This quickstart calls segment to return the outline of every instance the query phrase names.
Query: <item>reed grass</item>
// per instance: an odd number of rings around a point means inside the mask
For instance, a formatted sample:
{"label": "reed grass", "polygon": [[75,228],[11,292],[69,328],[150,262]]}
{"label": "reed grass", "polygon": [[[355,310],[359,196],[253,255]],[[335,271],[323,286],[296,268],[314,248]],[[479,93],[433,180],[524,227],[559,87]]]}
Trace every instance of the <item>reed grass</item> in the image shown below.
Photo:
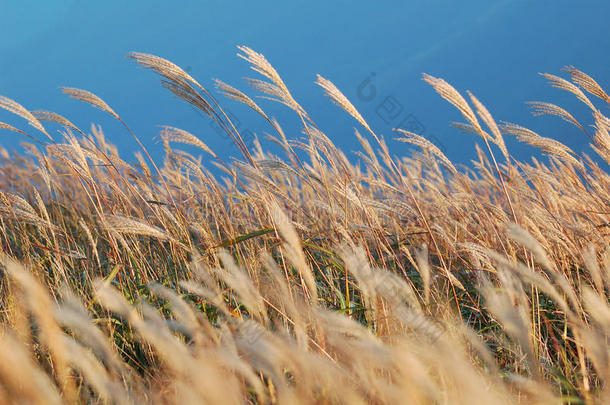
{"label": "reed grass", "polygon": [[[134,53],[129,57],[159,75],[170,92],[211,117],[234,143],[244,161],[224,162],[209,146],[205,136],[164,125],[159,133],[166,153],[163,162],[154,162],[140,139],[108,104],[89,91],[64,87],[64,93],[113,115],[139,143],[148,159],[137,153],[138,164],[128,164],[97,125],[83,131],[55,112],[30,111],[15,101],[1,96],[0,107],[18,116],[14,123],[0,123],[0,128],[33,139],[22,154],[0,150],[0,241],[1,259],[0,402],[39,404],[86,403],[123,404],[159,403],[346,404],[599,404],[610,403],[610,250],[608,246],[610,219],[610,177],[600,165],[610,163],[610,120],[603,113],[610,100],[600,84],[574,67],[567,67],[568,79],[545,74],[552,86],[571,93],[592,111],[586,127],[565,109],[547,102],[532,102],[533,113],[559,116],[589,135],[597,158],[579,155],[561,143],[516,124],[497,124],[487,107],[469,91],[467,98],[445,80],[426,75],[422,78],[462,113],[466,121],[455,126],[480,137],[484,144],[470,168],[455,166],[437,146],[419,135],[399,130],[400,139],[420,148],[410,156],[392,156],[388,146],[335,84],[319,75],[316,83],[367,132],[354,135],[362,147],[357,164],[333,144],[289,91],[277,70],[259,53],[242,46],[239,54],[262,78],[247,79],[253,89],[295,111],[304,135],[288,139],[278,123],[243,91],[217,80],[218,89],[230,100],[246,104],[269,123],[269,139],[281,147],[286,157],[264,151],[258,141],[248,146],[215,97],[180,67],[158,56]],[[525,162],[513,158],[503,138],[512,136],[539,149],[548,157]],[[200,149],[204,157],[173,148],[179,143]],[[19,116],[45,137],[21,130]]]}

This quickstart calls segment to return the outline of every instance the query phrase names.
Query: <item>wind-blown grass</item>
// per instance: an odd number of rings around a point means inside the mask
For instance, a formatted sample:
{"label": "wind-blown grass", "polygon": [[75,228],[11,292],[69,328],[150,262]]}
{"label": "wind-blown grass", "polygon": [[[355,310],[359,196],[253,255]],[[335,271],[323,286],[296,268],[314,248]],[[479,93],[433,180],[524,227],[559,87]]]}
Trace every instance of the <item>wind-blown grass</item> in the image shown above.
{"label": "wind-blown grass", "polygon": [[[87,133],[63,117],[48,111],[31,111],[3,96],[0,106],[22,118],[46,136],[45,140],[18,127],[22,122],[0,123],[0,128],[36,139],[23,154],[0,153],[0,223],[2,328],[0,334],[0,401],[7,403],[236,403],[334,403],[417,404],[610,403],[610,360],[610,253],[607,229],[610,223],[610,176],[592,159],[517,124],[497,124],[489,110],[470,91],[467,98],[444,80],[425,75],[424,80],[462,112],[467,122],[455,126],[479,136],[485,145],[471,168],[458,168],[433,144],[416,134],[401,132],[401,140],[422,148],[409,157],[395,157],[354,106],[332,82],[319,76],[317,82],[332,100],[366,129],[372,141],[355,131],[362,148],[357,164],[347,158],[293,97],[276,69],[260,54],[240,46],[240,56],[267,80],[248,79],[253,88],[295,111],[303,127],[303,137],[288,140],[278,123],[244,92],[218,81],[219,90],[231,100],[244,103],[266,119],[272,133],[268,137],[285,151],[286,159],[264,151],[258,142],[249,149],[215,97],[177,65],[153,55],[132,53],[133,60],[161,75],[165,87],[215,120],[240,151],[245,161],[225,162],[197,135],[167,125],[160,130],[166,156],[162,164],[137,154],[138,165],[127,164],[96,125]],[[546,74],[552,85],[570,92],[592,110],[592,148],[604,162],[610,163],[610,120],[601,113],[610,100],[596,80],[570,66],[569,80]],[[548,154],[548,161],[518,162],[504,143],[505,136],[514,136]],[[112,114],[139,141],[119,115],[104,101],[88,91],[66,88],[63,92]],[[536,101],[533,113],[557,115],[587,133],[584,126],[560,106]],[[199,157],[172,147],[175,142],[197,147],[221,170],[218,176]],[[41,121],[60,128],[60,136],[51,137]],[[600,98],[599,108],[584,93]]]}

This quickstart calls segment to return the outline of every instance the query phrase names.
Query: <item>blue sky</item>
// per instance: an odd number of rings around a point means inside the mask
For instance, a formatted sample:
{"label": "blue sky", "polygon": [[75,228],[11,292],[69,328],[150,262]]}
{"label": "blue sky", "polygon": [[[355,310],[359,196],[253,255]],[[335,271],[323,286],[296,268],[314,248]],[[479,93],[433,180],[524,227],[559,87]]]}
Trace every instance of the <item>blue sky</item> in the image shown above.
{"label": "blue sky", "polygon": [[[569,110],[586,125],[591,125],[590,113],[572,97],[546,85],[539,72],[561,74],[560,68],[571,64],[595,77],[601,85],[610,88],[610,28],[605,17],[610,14],[610,3],[602,1],[451,1],[447,0],[405,1],[178,1],[148,1],[4,0],[0,2],[0,94],[12,98],[30,109],[47,109],[64,115],[85,130],[94,122],[102,125],[108,139],[117,146],[128,161],[138,147],[119,125],[101,112],[60,94],[59,86],[79,87],[96,93],[115,109],[159,159],[162,151],[156,139],[160,125],[171,125],[191,131],[223,156],[237,156],[237,150],[188,105],[173,98],[151,73],[140,69],[123,57],[130,51],[153,53],[179,64],[210,89],[216,77],[253,95],[242,78],[257,75],[236,55],[236,45],[246,45],[264,54],[280,73],[295,97],[336,144],[349,152],[358,149],[353,133],[356,123],[324,97],[323,92],[314,83],[317,72],[331,80],[349,97],[377,132],[389,139],[395,137],[390,128],[400,125],[412,125],[444,149],[453,162],[466,163],[473,158],[475,137],[450,128],[450,122],[462,120],[459,114],[420,79],[422,72],[443,77],[461,91],[470,90],[483,102],[498,121],[507,121],[531,127],[542,135],[556,138],[578,151],[588,151],[586,137],[576,129],[553,117],[532,117],[524,103],[528,101],[551,101]],[[248,129],[262,136],[271,129],[257,116],[230,100],[221,101],[239,121],[240,130]],[[261,107],[278,119],[291,139],[300,137],[297,117],[281,105],[261,100]],[[525,159],[536,150],[507,139],[511,154]],[[21,139],[11,132],[0,132],[0,144],[8,149],[17,148]],[[28,130],[22,119],[0,111],[0,120]],[[408,153],[408,145],[390,141],[392,152],[400,156]]]}

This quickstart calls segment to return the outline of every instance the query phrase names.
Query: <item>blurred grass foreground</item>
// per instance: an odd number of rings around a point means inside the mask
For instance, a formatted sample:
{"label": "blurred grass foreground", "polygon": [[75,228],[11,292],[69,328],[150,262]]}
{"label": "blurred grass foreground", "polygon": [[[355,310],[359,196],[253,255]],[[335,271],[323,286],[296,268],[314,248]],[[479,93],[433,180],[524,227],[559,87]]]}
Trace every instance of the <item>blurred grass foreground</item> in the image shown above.
{"label": "blurred grass foreground", "polygon": [[[535,115],[553,115],[578,127],[598,157],[580,156],[561,143],[513,123],[498,123],[473,93],[459,91],[442,79],[426,75],[422,78],[465,119],[453,125],[481,140],[473,166],[457,168],[429,139],[398,129],[395,138],[418,147],[410,157],[394,156],[384,140],[333,83],[318,75],[317,83],[330,99],[357,121],[354,137],[360,144],[357,165],[319,129],[264,56],[242,46],[239,54],[258,75],[248,81],[253,90],[295,111],[303,134],[291,137],[248,94],[217,80],[217,92],[252,109],[268,122],[268,139],[279,146],[282,156],[264,151],[258,141],[245,142],[212,92],[175,64],[154,55],[132,53],[129,58],[160,76],[164,87],[214,120],[238,149],[240,158],[226,163],[199,137],[175,127],[161,127],[165,160],[154,162],[140,138],[111,106],[89,91],[64,87],[64,93],[114,116],[141,147],[136,164],[127,164],[97,125],[83,131],[64,117],[49,111],[31,111],[10,98],[0,97],[0,107],[15,114],[14,123],[0,122],[1,129],[30,139],[21,155],[0,150],[0,249],[1,261],[0,402],[26,404],[205,404],[610,404],[610,251],[608,244],[610,217],[610,177],[600,164],[610,163],[610,119],[605,116],[610,98],[594,79],[570,66],[561,76],[545,75],[551,86],[568,92],[591,109],[590,123],[581,123],[562,107],[545,102],[529,103]],[[503,138],[512,136],[541,150],[547,157],[524,162],[514,159]]]}

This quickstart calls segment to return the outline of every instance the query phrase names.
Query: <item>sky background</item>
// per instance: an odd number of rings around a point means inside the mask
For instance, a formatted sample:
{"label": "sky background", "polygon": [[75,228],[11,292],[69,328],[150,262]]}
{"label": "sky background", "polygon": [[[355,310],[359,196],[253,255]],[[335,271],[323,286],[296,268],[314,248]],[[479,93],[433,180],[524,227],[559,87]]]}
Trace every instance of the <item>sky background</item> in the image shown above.
{"label": "sky background", "polygon": [[[335,83],[360,111],[377,133],[388,139],[392,153],[399,156],[409,153],[409,145],[393,141],[392,127],[408,126],[439,145],[453,162],[466,164],[475,157],[474,145],[479,139],[450,127],[451,121],[463,121],[459,113],[420,79],[423,72],[444,78],[461,91],[470,90],[485,104],[496,120],[516,123],[563,142],[576,151],[591,153],[584,133],[555,117],[532,117],[525,101],[549,101],[564,107],[587,127],[592,123],[591,114],[572,95],[549,87],[538,72],[562,74],[561,67],[573,65],[594,77],[602,86],[610,90],[610,27],[606,19],[610,12],[609,1],[521,0],[489,1],[426,0],[416,1],[241,1],[168,1],[0,0],[0,94],[15,100],[31,110],[42,109],[58,112],[88,132],[91,123],[101,124],[108,140],[118,146],[123,158],[130,161],[138,147],[126,131],[104,113],[61,94],[59,86],[78,87],[99,95],[130,125],[157,159],[162,159],[162,147],[158,141],[159,125],[175,126],[192,132],[223,157],[237,156],[237,149],[187,104],[174,98],[151,72],[138,69],[133,62],[123,57],[133,50],[162,56],[185,68],[208,89],[213,89],[212,78],[218,78],[254,96],[242,78],[258,76],[237,55],[236,45],[246,45],[265,55],[278,71],[293,94],[317,124],[350,157],[359,147],[353,133],[358,124],[328,100],[314,83],[317,72]],[[271,130],[260,117],[229,99],[220,102],[236,118],[240,131],[250,130],[262,137]],[[260,99],[261,108],[279,120],[289,138],[301,138],[298,117],[282,105]],[[524,160],[538,152],[507,137],[507,146],[513,155]],[[18,148],[23,139],[13,132],[1,131],[0,145],[10,150]],[[0,120],[36,134],[22,119],[0,110]]]}

